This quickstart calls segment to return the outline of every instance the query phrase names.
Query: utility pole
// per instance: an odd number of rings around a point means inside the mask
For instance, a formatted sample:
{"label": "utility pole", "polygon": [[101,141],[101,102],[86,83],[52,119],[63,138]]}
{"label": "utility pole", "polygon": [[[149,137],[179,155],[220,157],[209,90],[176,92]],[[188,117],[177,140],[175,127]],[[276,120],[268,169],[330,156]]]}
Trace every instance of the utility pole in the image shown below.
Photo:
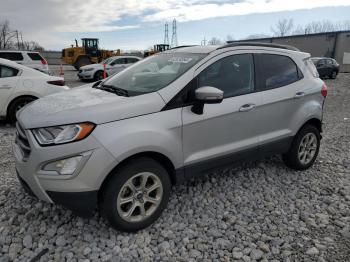
{"label": "utility pole", "polygon": [[172,37],[171,46],[172,48],[178,46],[177,34],[177,30],[176,19],[173,20],[172,29]]}
{"label": "utility pole", "polygon": [[18,30],[14,31],[16,32],[17,44],[18,50],[20,50],[20,46],[19,39]]}
{"label": "utility pole", "polygon": [[165,44],[169,45],[169,41],[168,28],[168,22],[166,22],[165,25],[165,29],[164,40],[164,44]]}
{"label": "utility pole", "polygon": [[207,41],[205,37],[204,38],[201,42],[201,45],[204,46],[205,46]]}

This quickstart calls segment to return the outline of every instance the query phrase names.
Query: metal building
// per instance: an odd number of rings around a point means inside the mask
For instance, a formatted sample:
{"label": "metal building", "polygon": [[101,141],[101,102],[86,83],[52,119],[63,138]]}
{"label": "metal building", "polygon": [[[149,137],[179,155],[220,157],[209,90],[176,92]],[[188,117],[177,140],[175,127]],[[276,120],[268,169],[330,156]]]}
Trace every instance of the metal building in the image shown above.
{"label": "metal building", "polygon": [[336,59],[340,65],[340,72],[350,72],[350,30],[348,31],[339,31],[333,32],[312,34],[302,35],[297,35],[281,37],[276,37],[255,39],[235,41],[228,41],[231,42],[249,41],[265,42],[290,45],[296,47],[302,51],[310,53],[314,57],[331,57]]}

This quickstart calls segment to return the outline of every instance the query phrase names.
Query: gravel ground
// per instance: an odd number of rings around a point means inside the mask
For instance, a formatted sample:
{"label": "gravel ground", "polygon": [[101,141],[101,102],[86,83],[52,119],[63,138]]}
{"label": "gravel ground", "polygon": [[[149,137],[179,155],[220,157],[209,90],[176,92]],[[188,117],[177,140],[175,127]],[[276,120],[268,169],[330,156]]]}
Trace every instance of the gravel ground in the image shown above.
{"label": "gravel ground", "polygon": [[[86,84],[88,83],[80,81],[77,75],[78,71],[72,66],[68,65],[63,65],[63,67],[62,67],[64,75],[63,76],[65,80],[67,86],[71,87],[71,88]],[[51,65],[49,66],[51,74],[55,75],[56,76],[60,76],[60,74],[61,68],[60,70],[60,65]]]}
{"label": "gravel ground", "polygon": [[0,129],[0,261],[95,261],[196,261],[230,261],[234,260],[253,261],[350,261],[350,74],[341,74],[336,81],[327,80],[329,91],[325,110],[324,131],[320,155],[313,168],[303,172],[292,171],[284,166],[279,157],[275,157],[259,162],[250,163],[239,167],[222,169],[196,180],[174,187],[169,205],[159,220],[149,228],[134,234],[121,233],[108,228],[97,214],[91,219],[82,219],[61,207],[41,202],[26,195],[16,178],[11,143],[14,138],[14,129],[2,123]]}

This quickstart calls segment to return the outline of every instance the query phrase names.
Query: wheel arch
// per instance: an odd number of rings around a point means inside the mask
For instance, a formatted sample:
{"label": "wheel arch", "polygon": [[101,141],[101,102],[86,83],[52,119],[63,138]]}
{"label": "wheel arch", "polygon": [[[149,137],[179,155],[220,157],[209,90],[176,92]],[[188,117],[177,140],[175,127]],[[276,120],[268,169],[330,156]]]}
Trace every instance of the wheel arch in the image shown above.
{"label": "wheel arch", "polygon": [[302,125],[299,129],[298,131],[302,129],[304,126],[309,125],[315,126],[319,131],[321,134],[323,130],[322,129],[322,122],[319,118],[313,117],[309,119],[304,123]]}
{"label": "wheel arch", "polygon": [[140,152],[130,156],[124,159],[115,166],[108,174],[104,179],[98,191],[98,196],[99,200],[101,198],[101,194],[106,186],[110,180],[113,174],[119,170],[119,169],[137,159],[142,157],[146,157],[150,158],[154,160],[163,166],[167,171],[170,177],[172,185],[178,183],[179,178],[177,177],[176,172],[174,165],[170,159],[168,157],[161,153],[153,151],[146,151],[144,152]]}
{"label": "wheel arch", "polygon": [[12,98],[11,99],[7,105],[6,108],[5,113],[6,111],[6,118],[8,118],[9,114],[9,110],[13,104],[14,103],[19,99],[24,98],[31,98],[35,99],[35,100],[40,98],[40,97],[33,94],[23,94]]}

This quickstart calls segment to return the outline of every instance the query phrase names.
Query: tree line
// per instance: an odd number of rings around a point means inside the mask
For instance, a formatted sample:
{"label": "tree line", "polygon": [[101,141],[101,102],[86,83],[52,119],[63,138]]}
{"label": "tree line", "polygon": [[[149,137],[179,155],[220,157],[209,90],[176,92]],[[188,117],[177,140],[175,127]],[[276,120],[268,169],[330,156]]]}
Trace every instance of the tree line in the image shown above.
{"label": "tree line", "polygon": [[40,44],[34,41],[29,41],[23,40],[23,36],[21,32],[10,27],[10,24],[8,20],[6,20],[2,22],[0,20],[0,50],[8,49],[15,50],[41,51],[45,50],[44,49]]}
{"label": "tree line", "polygon": [[[335,31],[350,30],[350,20],[343,21],[337,22],[333,22],[329,20],[315,21],[309,23],[305,25],[295,25],[294,19],[280,19],[275,25],[270,28],[272,34],[252,34],[241,40],[248,40],[262,38],[279,37],[297,35],[307,35],[317,33],[333,32]],[[235,40],[231,35],[227,35],[226,39],[221,39],[217,37],[213,37],[207,41],[207,44],[212,45],[224,44],[227,41]]]}

